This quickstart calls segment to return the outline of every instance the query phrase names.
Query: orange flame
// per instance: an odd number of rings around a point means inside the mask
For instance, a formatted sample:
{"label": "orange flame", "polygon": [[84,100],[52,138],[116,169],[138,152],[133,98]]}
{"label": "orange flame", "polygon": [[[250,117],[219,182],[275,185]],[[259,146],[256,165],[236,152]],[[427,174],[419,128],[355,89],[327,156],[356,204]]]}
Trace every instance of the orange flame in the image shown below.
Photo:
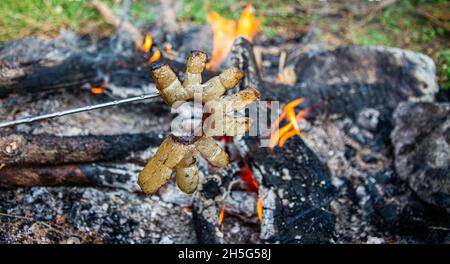
{"label": "orange flame", "polygon": [[220,211],[218,220],[218,224],[221,225],[223,221],[225,209],[225,207],[222,207]]}
{"label": "orange flame", "polygon": [[147,34],[145,38],[144,42],[141,47],[142,50],[147,53],[148,52],[149,52],[153,44],[153,40],[150,34]]}
{"label": "orange flame", "polygon": [[261,21],[255,18],[255,10],[253,6],[249,3],[248,3],[241,16],[239,19],[237,27],[237,36],[240,36],[252,41],[254,36],[258,31],[260,27]]}
{"label": "orange flame", "polygon": [[[149,53],[151,50],[153,46],[153,39],[151,35],[149,34],[147,34],[145,38],[144,42],[141,47],[141,50],[146,53]],[[156,49],[153,50],[155,50],[147,62],[152,63],[160,59],[161,58],[161,54],[160,50]]]}
{"label": "orange flame", "polygon": [[260,196],[258,199],[257,204],[257,213],[259,221],[262,223],[263,217],[263,204],[264,196]]}
{"label": "orange flame", "polygon": [[[297,123],[306,116],[308,112],[308,109],[303,109],[297,114],[295,114],[295,110],[294,108],[304,102],[304,98],[299,98],[294,100],[286,105],[278,118],[274,123],[271,128],[271,134],[269,142],[269,146],[273,149],[277,144],[281,148],[288,139],[294,136],[299,135],[301,131]],[[278,127],[283,119],[286,118],[289,122],[289,123],[278,129]]]}
{"label": "orange flame", "polygon": [[213,11],[209,12],[207,16],[208,21],[212,28],[213,32],[213,48],[210,62],[207,66],[209,69],[216,70],[229,53],[236,37],[241,36],[247,38],[250,42],[259,29],[260,25],[260,21],[256,19],[254,14],[255,10],[251,4],[247,4],[237,24],[235,21],[225,18]]}
{"label": "orange flame", "polygon": [[151,57],[150,56],[149,63],[152,63],[160,59],[161,55],[161,52],[158,50],[157,49]]}

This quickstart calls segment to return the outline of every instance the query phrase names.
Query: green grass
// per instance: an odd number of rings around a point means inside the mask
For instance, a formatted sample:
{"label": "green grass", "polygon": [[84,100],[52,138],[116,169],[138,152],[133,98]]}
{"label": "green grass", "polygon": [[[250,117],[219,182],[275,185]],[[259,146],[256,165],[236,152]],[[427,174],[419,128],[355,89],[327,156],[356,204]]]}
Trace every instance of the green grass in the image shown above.
{"label": "green grass", "polygon": [[440,78],[441,85],[443,89],[450,90],[450,49],[444,49],[439,52],[437,60],[440,67],[438,67],[438,75]]}
{"label": "green grass", "polygon": [[[256,16],[262,20],[261,33],[270,38],[282,33],[295,31],[295,26],[312,26],[332,35],[337,39],[341,45],[352,43],[363,45],[375,45],[394,46],[424,53],[433,57],[438,66],[438,76],[441,87],[450,90],[450,51],[448,47],[449,32],[445,29],[418,15],[416,11],[417,7],[422,6],[433,8],[435,3],[444,3],[448,0],[399,0],[397,4],[393,5],[378,13],[367,23],[362,26],[356,26],[357,20],[341,23],[331,16],[315,15],[297,15],[284,11],[288,7],[296,7],[300,3],[304,6],[320,7],[319,2],[302,0],[254,0],[250,2],[256,7]],[[22,38],[29,35],[44,35],[52,37],[56,36],[62,28],[67,28],[82,34],[92,34],[98,36],[106,35],[112,31],[92,8],[87,7],[88,0],[0,0],[0,42]],[[246,1],[236,0],[182,0],[178,15],[179,20],[202,24],[207,23],[207,12],[213,10],[227,18],[237,20],[246,4]],[[156,0],[133,0],[131,11],[132,22],[144,25],[155,21],[157,11],[155,7]],[[122,0],[102,0],[115,10],[119,10],[122,5]],[[435,8],[433,12],[442,13],[442,8]],[[350,29],[350,34],[344,33]],[[334,4],[330,1],[329,5]]]}
{"label": "green grass", "polygon": [[417,14],[416,9],[420,6],[432,7],[437,3],[447,2],[444,0],[403,0],[397,4],[387,8],[373,19],[371,22],[351,35],[356,43],[362,45],[375,45],[394,46],[424,53],[432,57],[437,64],[439,84],[442,88],[449,89],[450,85],[450,72],[449,68],[450,52],[448,48],[448,33],[444,29],[432,23],[423,17]]}
{"label": "green grass", "polygon": [[[63,28],[69,29],[83,33],[100,33],[108,28],[99,16],[96,11],[88,7],[88,0],[0,0],[0,42],[8,40],[15,39],[34,34],[51,36],[55,36]],[[132,4],[131,14],[133,19],[142,23],[149,23],[154,21],[156,17],[153,10],[151,1],[139,1]],[[114,9],[121,8],[120,1],[114,0],[102,0]]]}
{"label": "green grass", "polygon": [[78,30],[86,22],[92,22],[96,20],[97,14],[93,10],[86,8],[85,1],[43,0],[11,0],[9,1],[0,1],[0,41],[3,41],[15,38],[20,38],[32,34],[45,32],[54,33],[63,27]]}

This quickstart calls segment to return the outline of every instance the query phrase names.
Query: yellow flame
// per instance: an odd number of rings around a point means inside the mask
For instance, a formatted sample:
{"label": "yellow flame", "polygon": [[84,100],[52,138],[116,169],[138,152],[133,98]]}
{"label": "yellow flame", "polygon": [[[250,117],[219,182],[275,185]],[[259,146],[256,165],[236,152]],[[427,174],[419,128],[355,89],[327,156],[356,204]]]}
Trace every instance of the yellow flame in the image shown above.
{"label": "yellow flame", "polygon": [[147,53],[148,52],[149,52],[153,44],[153,40],[150,34],[147,34],[145,38],[144,42],[141,47],[142,50]]}
{"label": "yellow flame", "polygon": [[250,41],[252,41],[254,36],[258,31],[260,27],[261,21],[255,18],[255,10],[253,6],[249,3],[248,3],[241,16],[239,19],[237,29],[237,36],[239,36],[244,37]]}

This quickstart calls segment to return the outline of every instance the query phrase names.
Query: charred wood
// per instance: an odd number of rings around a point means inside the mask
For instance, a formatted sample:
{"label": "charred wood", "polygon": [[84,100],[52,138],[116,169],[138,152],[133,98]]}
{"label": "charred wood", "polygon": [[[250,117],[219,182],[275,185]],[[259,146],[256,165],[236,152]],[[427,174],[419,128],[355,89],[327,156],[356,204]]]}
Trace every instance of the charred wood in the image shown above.
{"label": "charred wood", "polygon": [[[146,56],[129,43],[122,43],[123,50],[115,50],[110,42],[114,42],[113,38],[97,42],[93,51],[88,49],[85,44],[79,43],[80,47],[74,47],[68,48],[66,43],[62,40],[47,40],[31,37],[25,39],[9,42],[0,49],[0,98],[12,93],[24,94],[61,89],[79,89],[83,87],[92,87],[101,85],[132,88],[137,90],[136,95],[145,92],[149,92],[147,86],[151,85],[153,81],[147,69],[148,64]],[[164,62],[168,64],[177,72],[184,71],[184,64],[162,58]]]}
{"label": "charred wood", "polygon": [[335,216],[330,207],[330,203],[335,197],[335,190],[331,183],[328,168],[321,163],[318,158],[306,145],[301,139],[297,137],[289,140],[282,149],[276,149],[272,152],[269,148],[259,147],[258,138],[243,138],[244,143],[248,148],[248,152],[244,154],[248,159],[255,178],[260,180],[263,187],[259,194],[264,196],[263,205],[263,221],[261,225],[261,237],[268,242],[277,243],[332,243],[335,238]]}
{"label": "charred wood", "polygon": [[138,187],[135,182],[136,178],[136,173],[143,167],[129,163],[119,164],[121,163],[102,163],[100,164],[72,164],[56,166],[32,166],[4,168],[0,169],[0,186],[5,187],[9,187],[18,186],[22,187],[43,186],[92,186],[111,187],[125,189],[129,191],[138,191]]}
{"label": "charred wood", "polygon": [[216,175],[208,175],[200,185],[200,190],[197,191],[194,198],[192,208],[194,227],[197,237],[198,242],[202,244],[224,244],[223,233],[220,231],[218,222],[220,211],[220,207],[216,200],[222,198],[224,190],[220,188],[224,186],[220,178]]}
{"label": "charred wood", "polygon": [[156,147],[160,145],[161,140],[156,133],[142,134],[110,135],[67,136],[57,136],[45,134],[41,135],[31,135],[16,133],[0,133],[0,163],[4,166],[41,165],[48,164],[53,165],[67,163],[81,163],[101,161],[115,161],[124,159],[134,152],[138,151],[142,151],[150,147]]}
{"label": "charred wood", "polygon": [[101,60],[96,59],[94,55],[85,53],[74,54],[60,60],[44,60],[44,57],[36,61],[32,61],[20,63],[12,61],[2,60],[0,50],[0,58],[2,65],[0,68],[0,96],[3,97],[11,93],[26,94],[58,89],[79,88],[83,86],[99,86],[108,79],[108,83],[113,83],[119,86],[133,86],[146,85],[152,82],[150,77],[144,66],[146,62],[144,58],[138,54],[131,58],[120,58],[118,55],[115,59],[110,58]]}

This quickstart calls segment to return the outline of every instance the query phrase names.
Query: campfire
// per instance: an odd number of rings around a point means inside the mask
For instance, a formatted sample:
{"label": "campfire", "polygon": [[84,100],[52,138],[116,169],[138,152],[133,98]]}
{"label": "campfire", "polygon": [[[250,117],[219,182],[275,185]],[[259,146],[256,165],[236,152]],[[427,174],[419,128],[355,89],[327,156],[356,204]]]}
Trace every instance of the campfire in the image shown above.
{"label": "campfire", "polygon": [[35,243],[32,237],[46,243],[238,243],[368,243],[442,242],[449,231],[448,172],[448,138],[449,104],[434,97],[438,90],[434,63],[428,56],[396,48],[351,46],[326,49],[312,41],[311,32],[294,38],[281,36],[271,38],[258,33],[262,26],[262,17],[268,13],[250,3],[232,8],[241,15],[237,21],[225,18],[223,14],[208,9],[206,25],[191,24],[176,18],[174,7],[163,3],[158,4],[158,12],[163,18],[147,24],[132,23],[129,17],[97,0],[90,2],[89,8],[96,11],[112,32],[108,37],[97,39],[66,31],[52,39],[33,36],[4,43],[0,49],[0,225],[7,242]]}

